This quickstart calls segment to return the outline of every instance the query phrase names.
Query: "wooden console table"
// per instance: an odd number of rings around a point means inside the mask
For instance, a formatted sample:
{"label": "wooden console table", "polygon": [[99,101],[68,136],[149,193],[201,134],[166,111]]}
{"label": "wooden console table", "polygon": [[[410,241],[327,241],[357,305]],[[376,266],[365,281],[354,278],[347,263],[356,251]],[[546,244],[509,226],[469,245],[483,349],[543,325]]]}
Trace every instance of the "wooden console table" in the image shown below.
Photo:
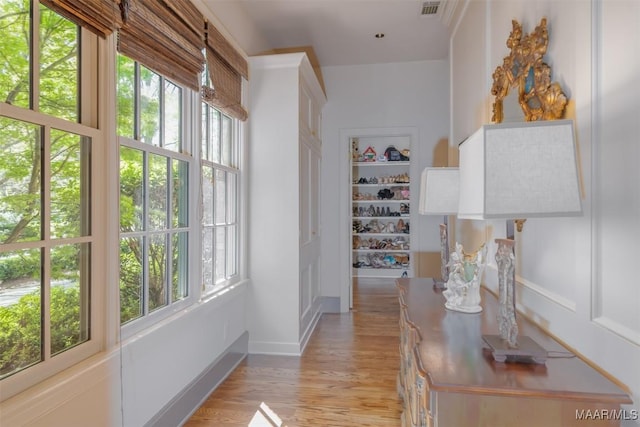
{"label": "wooden console table", "polygon": [[619,426],[620,420],[629,413],[621,410],[621,405],[633,403],[628,394],[621,388],[521,316],[518,319],[520,334],[530,336],[550,353],[545,364],[497,363],[482,340],[482,334],[495,334],[498,330],[496,317],[498,306],[495,296],[485,289],[481,291],[483,311],[477,314],[468,314],[445,309],[443,295],[433,287],[431,279],[402,279],[396,280],[400,299],[401,365],[398,380],[399,392],[404,401],[403,426],[466,427],[520,427]]}

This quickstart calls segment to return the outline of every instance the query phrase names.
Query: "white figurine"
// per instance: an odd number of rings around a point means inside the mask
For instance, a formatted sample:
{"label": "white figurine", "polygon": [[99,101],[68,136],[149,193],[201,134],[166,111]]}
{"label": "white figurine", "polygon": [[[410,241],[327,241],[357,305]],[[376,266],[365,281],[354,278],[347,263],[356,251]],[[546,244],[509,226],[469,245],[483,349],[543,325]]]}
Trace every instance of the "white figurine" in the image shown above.
{"label": "white figurine", "polygon": [[468,313],[477,313],[482,311],[480,293],[480,284],[486,261],[486,255],[487,249],[484,243],[479,250],[473,253],[468,254],[464,252],[462,245],[456,242],[456,250],[451,254],[449,264],[449,278],[446,284],[446,290],[442,292],[446,299],[445,307],[448,309]]}

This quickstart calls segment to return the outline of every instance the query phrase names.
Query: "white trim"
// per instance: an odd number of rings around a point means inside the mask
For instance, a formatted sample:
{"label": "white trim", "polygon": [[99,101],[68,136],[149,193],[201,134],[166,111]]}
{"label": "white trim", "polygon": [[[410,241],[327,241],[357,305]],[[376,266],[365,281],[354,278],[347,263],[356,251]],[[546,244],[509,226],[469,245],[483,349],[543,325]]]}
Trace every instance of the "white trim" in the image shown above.
{"label": "white trim", "polygon": [[516,277],[516,281],[520,286],[538,294],[559,305],[575,313],[577,305],[576,302],[564,297],[557,293],[551,291],[539,285],[525,279],[518,275]]}
{"label": "white trim", "polygon": [[592,102],[590,103],[591,135],[590,147],[591,151],[591,180],[589,205],[591,209],[591,272],[590,276],[591,282],[591,296],[589,317],[593,322],[603,314],[602,301],[603,297],[602,278],[602,270],[599,262],[601,253],[600,238],[600,227],[601,209],[598,201],[600,194],[599,188],[600,176],[600,151],[596,141],[601,141],[601,119],[602,115],[601,98],[601,87],[599,79],[601,75],[602,41],[602,29],[601,25],[602,13],[602,5],[600,1],[591,1],[592,10],[591,21],[592,28],[591,35],[591,65],[592,69],[591,90]]}
{"label": "white trim", "polygon": [[[320,308],[320,304],[314,303],[316,309],[313,317],[301,337],[300,342],[300,354],[303,353],[322,315]],[[315,299],[318,301],[318,298]]]}
{"label": "white trim", "polygon": [[640,331],[634,330],[623,325],[619,323],[614,320],[604,316],[593,318],[593,323],[603,327],[606,329],[636,345],[640,346]]}
{"label": "white trim", "polygon": [[[418,158],[417,154],[420,142],[418,128],[413,126],[401,127],[340,128],[339,133],[339,147],[340,151],[339,178],[341,184],[339,190],[339,205],[341,221],[338,234],[344,238],[339,247],[339,255],[340,259],[339,276],[344,281],[340,287],[340,312],[348,312],[352,305],[352,268],[350,264],[352,246],[351,219],[351,183],[350,178],[351,150],[350,137],[395,137],[406,136],[410,138],[412,157]],[[418,171],[417,161],[411,162],[409,173],[411,177],[419,177],[422,170]],[[420,234],[413,225],[411,236],[419,239]],[[417,203],[413,203],[412,212],[417,212]],[[413,275],[414,264],[408,269]],[[420,247],[416,242],[412,242],[412,247]],[[419,178],[415,178],[414,182],[419,182]],[[412,255],[415,253],[409,250]]]}
{"label": "white trim", "polygon": [[302,352],[302,346],[300,342],[278,342],[256,341],[249,340],[249,354],[275,355],[284,356],[301,356]]}
{"label": "white trim", "polygon": [[[516,295],[521,294],[523,290],[527,290],[539,295],[556,304],[564,308],[573,312],[576,312],[577,308],[576,302],[549,290],[535,283],[525,279],[518,275],[516,275],[516,288]],[[497,286],[498,276],[497,266],[493,264],[487,264],[485,271],[485,275],[484,280],[485,286],[494,292],[498,292]],[[519,311],[526,311],[521,304],[516,304]],[[489,283],[494,284],[492,287]]]}

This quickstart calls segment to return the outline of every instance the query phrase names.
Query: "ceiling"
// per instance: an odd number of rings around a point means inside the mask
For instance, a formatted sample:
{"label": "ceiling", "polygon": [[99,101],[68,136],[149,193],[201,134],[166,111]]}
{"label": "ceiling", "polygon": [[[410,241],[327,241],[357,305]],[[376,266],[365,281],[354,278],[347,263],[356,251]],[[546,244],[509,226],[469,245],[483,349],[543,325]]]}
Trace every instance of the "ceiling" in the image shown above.
{"label": "ceiling", "polygon": [[[278,49],[301,46],[313,46],[320,66],[335,66],[446,59],[448,55],[448,30],[445,21],[447,0],[441,2],[409,0],[201,0],[202,4],[219,16],[217,10],[223,1],[240,9],[249,21],[254,23],[269,45],[270,49]],[[437,3],[436,14],[420,15],[424,3]],[[384,34],[383,38],[375,38],[378,33]],[[235,37],[233,28],[227,28]],[[247,51],[249,55],[260,53]]]}

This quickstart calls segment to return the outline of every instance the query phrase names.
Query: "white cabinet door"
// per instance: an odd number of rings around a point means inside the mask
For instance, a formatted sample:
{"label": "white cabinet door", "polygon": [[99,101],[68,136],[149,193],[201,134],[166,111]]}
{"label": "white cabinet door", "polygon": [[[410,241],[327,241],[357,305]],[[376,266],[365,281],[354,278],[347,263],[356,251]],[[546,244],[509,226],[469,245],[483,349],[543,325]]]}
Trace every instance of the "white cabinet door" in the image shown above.
{"label": "white cabinet door", "polygon": [[320,172],[320,164],[321,158],[319,150],[304,137],[300,144],[300,219],[300,303],[301,331],[305,331],[315,312],[314,305],[319,295],[320,226],[319,222]]}

